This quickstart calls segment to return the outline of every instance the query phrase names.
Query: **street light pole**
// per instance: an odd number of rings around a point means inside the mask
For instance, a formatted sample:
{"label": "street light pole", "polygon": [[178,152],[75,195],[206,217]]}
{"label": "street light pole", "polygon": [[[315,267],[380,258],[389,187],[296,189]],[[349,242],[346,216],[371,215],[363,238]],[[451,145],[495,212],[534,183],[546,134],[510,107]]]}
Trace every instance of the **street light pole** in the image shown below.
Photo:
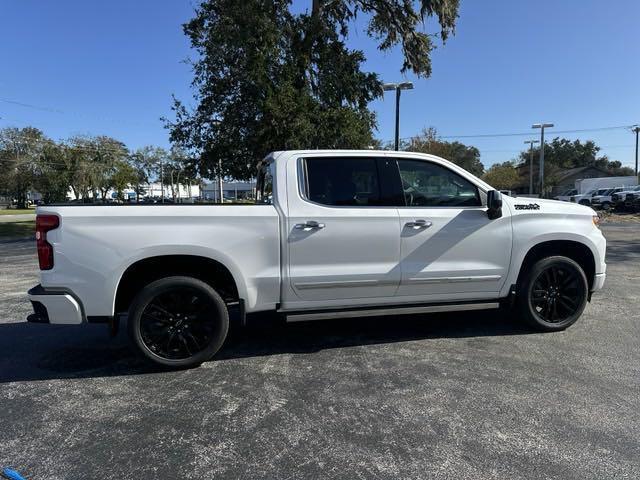
{"label": "street light pole", "polygon": [[555,125],[551,123],[538,123],[531,126],[535,129],[539,128],[541,129],[540,146],[540,176],[539,181],[540,189],[539,194],[542,199],[544,192],[544,132],[545,128],[552,127]]}
{"label": "street light pole", "polygon": [[395,116],[395,151],[399,151],[399,124],[400,104],[401,89],[396,87],[396,96],[395,111],[396,109]]}
{"label": "street light pole", "polygon": [[383,91],[391,91],[395,90],[396,94],[395,115],[395,151],[399,151],[399,125],[400,103],[401,90],[406,90],[413,89],[413,82],[402,82],[400,83],[383,83]]}
{"label": "street light pole", "polygon": [[539,143],[539,141],[537,140],[529,140],[524,142],[525,144],[529,144],[530,146],[530,160],[529,165],[530,169],[529,194],[533,194],[533,146],[535,143]]}
{"label": "street light pole", "polygon": [[635,134],[636,135],[635,148],[635,175],[638,176],[638,147],[639,149],[638,137],[640,130],[640,126],[635,126],[632,130]]}

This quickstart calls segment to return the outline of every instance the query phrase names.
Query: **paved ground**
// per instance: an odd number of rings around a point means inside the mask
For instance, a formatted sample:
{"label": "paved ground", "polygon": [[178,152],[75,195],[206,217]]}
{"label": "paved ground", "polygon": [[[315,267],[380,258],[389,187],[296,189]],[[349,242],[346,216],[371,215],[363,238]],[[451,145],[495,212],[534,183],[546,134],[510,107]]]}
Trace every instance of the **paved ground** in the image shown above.
{"label": "paved ground", "polygon": [[30,308],[23,293],[36,281],[34,246],[31,242],[0,243],[0,464],[14,466],[29,479],[168,478],[372,479],[376,478],[579,479],[640,478],[640,228],[636,226],[607,226],[605,232],[609,240],[609,274],[605,290],[594,299],[577,325],[559,334],[536,334],[521,328],[512,319],[474,314],[345,321],[302,325],[254,327],[244,332],[236,330],[219,359],[193,371],[152,372],[130,354],[123,336],[110,342],[103,326],[56,327],[23,323]]}

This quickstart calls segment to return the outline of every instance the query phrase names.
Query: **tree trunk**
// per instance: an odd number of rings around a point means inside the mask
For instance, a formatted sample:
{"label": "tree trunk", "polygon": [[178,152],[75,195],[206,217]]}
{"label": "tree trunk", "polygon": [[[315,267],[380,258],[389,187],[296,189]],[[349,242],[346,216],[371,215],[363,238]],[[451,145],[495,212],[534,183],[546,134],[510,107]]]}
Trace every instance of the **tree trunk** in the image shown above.
{"label": "tree trunk", "polygon": [[298,69],[299,71],[297,88],[302,89],[306,88],[307,79],[310,74],[312,59],[313,45],[321,29],[322,0],[312,0],[312,9],[310,19],[310,24],[302,39],[302,51],[306,53],[300,56],[298,63]]}

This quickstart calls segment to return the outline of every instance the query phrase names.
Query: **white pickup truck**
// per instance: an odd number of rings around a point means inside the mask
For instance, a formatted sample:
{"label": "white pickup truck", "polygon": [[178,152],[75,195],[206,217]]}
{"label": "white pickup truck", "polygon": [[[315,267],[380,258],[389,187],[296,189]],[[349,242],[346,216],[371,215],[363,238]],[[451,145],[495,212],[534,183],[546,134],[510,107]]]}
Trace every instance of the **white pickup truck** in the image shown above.
{"label": "white pickup truck", "polygon": [[598,227],[598,217],[591,208],[549,200],[504,197],[485,183],[454,164],[433,155],[383,151],[276,151],[259,163],[256,205],[41,206],[37,211],[37,245],[42,283],[28,292],[34,308],[30,321],[55,324],[109,323],[115,331],[121,317],[127,317],[127,329],[134,347],[147,359],[171,367],[195,366],[211,358],[221,347],[228,331],[230,306],[235,304],[242,320],[255,312],[276,311],[289,321],[514,307],[519,318],[542,330],[562,330],[576,321],[595,290],[602,288],[605,278],[605,240]]}

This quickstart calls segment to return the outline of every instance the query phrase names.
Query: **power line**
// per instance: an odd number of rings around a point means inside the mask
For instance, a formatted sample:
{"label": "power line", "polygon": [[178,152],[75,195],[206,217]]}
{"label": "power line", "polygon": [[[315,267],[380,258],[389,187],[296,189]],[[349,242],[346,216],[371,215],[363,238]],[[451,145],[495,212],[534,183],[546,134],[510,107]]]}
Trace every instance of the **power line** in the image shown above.
{"label": "power line", "polygon": [[[509,137],[525,136],[529,137],[532,136],[532,132],[527,132],[502,133],[480,134],[475,134],[471,135],[467,134],[459,135],[436,135],[436,140],[441,139],[472,138],[486,138]],[[631,125],[624,125],[620,126],[597,127],[581,129],[561,130],[553,130],[553,134],[579,133],[623,129],[628,129],[632,127]],[[411,140],[419,137],[419,134],[413,136],[405,137],[401,137],[402,140]]]}
{"label": "power line", "polygon": [[[623,129],[629,128],[629,125],[623,126],[602,127],[594,128],[579,129],[567,130],[553,130],[553,134],[579,133]],[[444,138],[472,138],[493,137],[516,136],[532,136],[531,132],[524,132],[520,133],[498,134],[469,135],[463,136],[455,136],[441,137]]]}
{"label": "power line", "polygon": [[99,115],[89,115],[77,112],[66,111],[51,107],[33,104],[4,98],[0,98],[0,102],[37,110],[67,115],[70,115],[81,118],[93,118],[97,120],[122,123],[123,122],[134,125],[152,125],[150,124],[145,124],[137,121],[133,121],[123,118],[116,119]]}
{"label": "power line", "polygon": [[[492,150],[475,147],[484,153],[519,153],[526,150],[514,150],[490,149]],[[634,146],[631,144],[627,144],[623,145],[596,145],[601,149],[608,149],[627,148],[631,148]]]}
{"label": "power line", "polygon": [[30,104],[17,101],[8,99],[0,98],[0,102],[4,102],[4,103],[16,105],[28,108],[56,113],[64,114],[66,112],[56,109],[50,107],[46,107]]}
{"label": "power line", "polygon": [[[135,151],[125,146],[121,149],[110,147],[102,147],[86,145],[79,146],[69,145],[63,141],[61,142],[53,142],[64,149],[67,149],[84,152],[95,153],[135,154]],[[504,137],[531,136],[531,132],[521,133],[503,133],[468,135],[455,135],[437,136],[436,141],[440,139],[471,138],[485,138]],[[622,129],[629,129],[633,126],[626,125],[624,126],[618,126],[598,127],[581,129],[561,130],[553,130],[554,134],[576,133],[587,132],[606,131]],[[482,153],[520,153],[522,150],[492,149],[484,149],[477,147]],[[42,140],[37,140],[28,135],[16,134],[11,139],[21,139],[26,142],[35,141],[47,142],[50,139]],[[628,148],[634,147],[632,145],[598,145],[601,149]],[[402,137],[403,140],[412,140],[418,137],[417,135],[412,137]],[[15,102],[0,98],[0,101],[15,103],[20,103]],[[45,107],[36,107],[39,108],[47,108]]]}

